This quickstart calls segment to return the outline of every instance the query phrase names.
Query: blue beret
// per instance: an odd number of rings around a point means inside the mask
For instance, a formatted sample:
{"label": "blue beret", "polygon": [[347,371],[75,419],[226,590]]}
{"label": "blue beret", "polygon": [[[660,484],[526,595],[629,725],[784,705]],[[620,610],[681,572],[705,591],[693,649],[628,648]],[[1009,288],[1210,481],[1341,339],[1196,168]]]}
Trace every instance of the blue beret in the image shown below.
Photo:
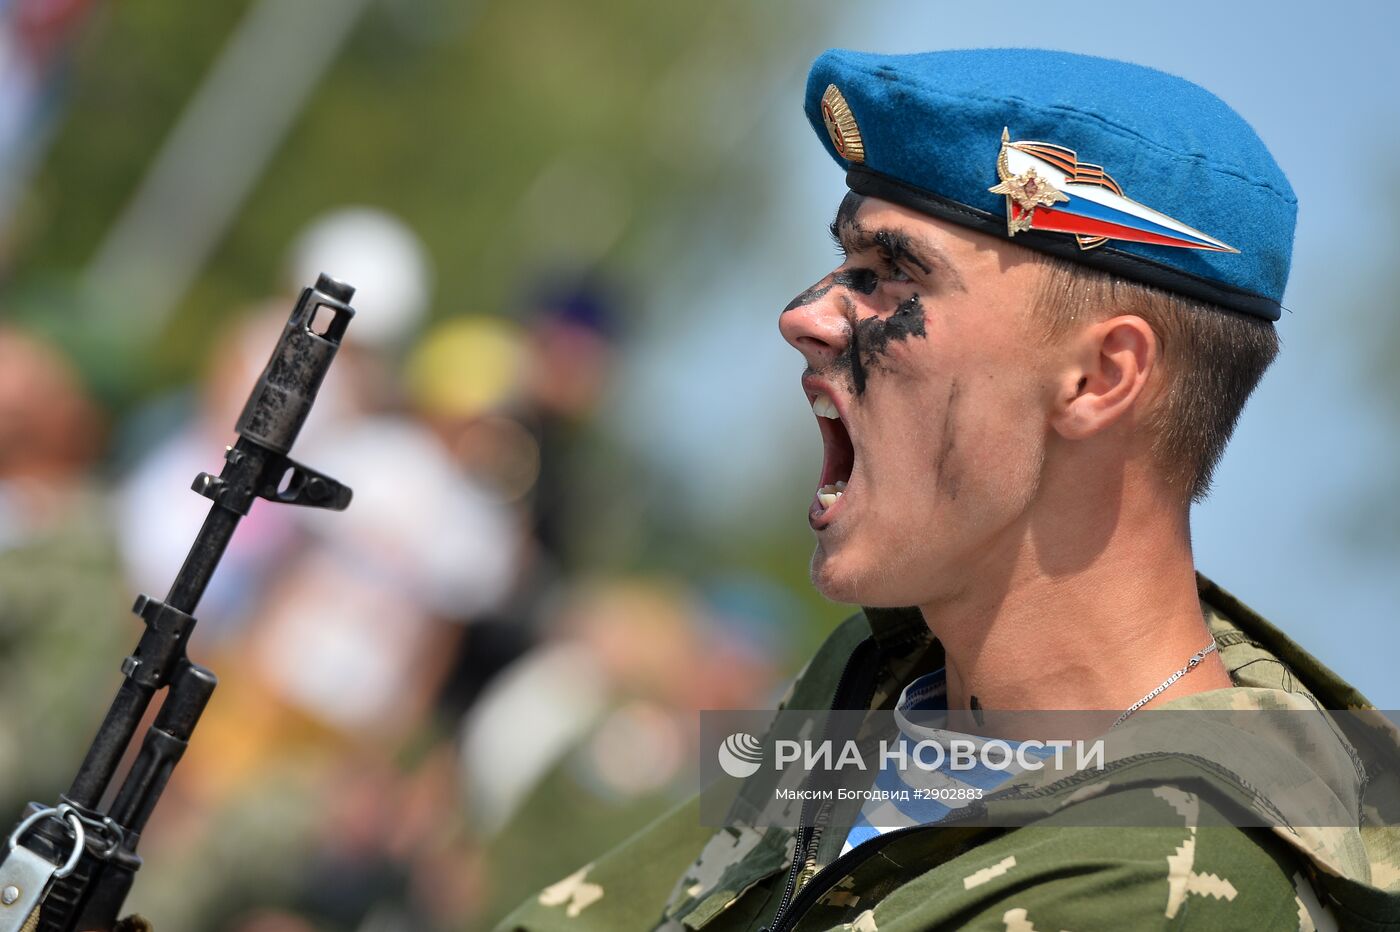
{"label": "blue beret", "polygon": [[818,57],[808,77],[805,112],[833,157],[846,169],[849,188],[1054,255],[1249,315],[1277,320],[1289,270],[1297,201],[1284,174],[1250,126],[1221,100],[1190,82],[1152,69],[1102,58],[1042,50],[995,49],[888,55],[831,50]]}

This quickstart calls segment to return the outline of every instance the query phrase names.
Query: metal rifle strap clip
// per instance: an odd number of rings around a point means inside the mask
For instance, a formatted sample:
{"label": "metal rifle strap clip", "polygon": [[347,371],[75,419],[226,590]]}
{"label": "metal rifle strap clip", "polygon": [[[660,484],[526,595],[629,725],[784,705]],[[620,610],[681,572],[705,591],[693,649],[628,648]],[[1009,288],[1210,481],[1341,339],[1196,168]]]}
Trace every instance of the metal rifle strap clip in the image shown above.
{"label": "metal rifle strap clip", "polygon": [[[20,823],[9,837],[5,859],[0,865],[0,932],[19,932],[41,902],[53,880],[66,878],[76,869],[86,844],[86,834],[81,819],[71,808],[45,808],[34,813]],[[62,817],[70,826],[75,839],[72,851],[63,866],[56,865],[20,844],[22,837],[42,820],[51,817]]]}

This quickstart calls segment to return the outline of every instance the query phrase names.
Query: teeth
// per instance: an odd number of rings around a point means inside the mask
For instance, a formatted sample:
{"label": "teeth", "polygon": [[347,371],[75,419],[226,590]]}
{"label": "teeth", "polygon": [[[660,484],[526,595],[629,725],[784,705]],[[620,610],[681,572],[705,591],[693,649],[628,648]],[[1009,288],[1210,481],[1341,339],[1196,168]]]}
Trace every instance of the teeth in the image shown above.
{"label": "teeth", "polygon": [[817,498],[820,504],[825,508],[831,507],[842,495],[846,486],[846,482],[842,481],[832,484],[828,484],[821,487],[817,492]]}
{"label": "teeth", "polygon": [[838,481],[833,485],[838,492],[842,492],[846,489],[847,485],[847,481]]}
{"label": "teeth", "polygon": [[816,396],[812,403],[812,410],[816,416],[839,420],[840,419],[838,411],[834,403],[828,395],[821,393]]}

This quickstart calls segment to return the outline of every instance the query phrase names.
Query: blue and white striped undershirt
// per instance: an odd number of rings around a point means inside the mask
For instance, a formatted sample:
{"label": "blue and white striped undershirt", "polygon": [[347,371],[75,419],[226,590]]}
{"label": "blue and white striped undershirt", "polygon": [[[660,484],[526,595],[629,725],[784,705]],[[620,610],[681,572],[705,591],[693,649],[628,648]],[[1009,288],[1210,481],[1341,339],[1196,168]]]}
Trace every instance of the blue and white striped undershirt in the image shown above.
{"label": "blue and white striped undershirt", "polygon": [[[884,759],[872,788],[894,795],[891,799],[865,801],[840,853],[844,854],[863,842],[896,829],[939,822],[951,812],[977,801],[970,792],[956,799],[957,790],[979,789],[986,796],[1011,780],[1022,770],[1014,761],[1005,769],[991,769],[979,763],[969,769],[952,769],[946,743],[954,738],[972,741],[980,748],[985,738],[929,727],[930,716],[913,716],[913,721],[899,713],[925,713],[947,711],[945,668],[915,679],[905,687],[895,708],[900,730],[899,742],[907,759],[913,760],[914,745],[922,741],[935,741],[944,746],[943,763],[936,769],[926,770],[912,766],[901,768],[896,760]],[[936,791],[939,798],[917,798],[917,790]],[[1020,742],[1005,741],[1013,751],[1019,748]],[[1028,753],[1041,756],[1033,747]],[[1046,748],[1046,756],[1054,752]]]}

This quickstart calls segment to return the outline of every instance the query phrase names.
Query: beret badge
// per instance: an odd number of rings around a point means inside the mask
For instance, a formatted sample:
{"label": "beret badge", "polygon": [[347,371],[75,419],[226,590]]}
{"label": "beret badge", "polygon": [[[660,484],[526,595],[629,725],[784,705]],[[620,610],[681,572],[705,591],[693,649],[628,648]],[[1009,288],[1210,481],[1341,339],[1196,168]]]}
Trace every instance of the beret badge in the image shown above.
{"label": "beret badge", "polygon": [[1006,196],[1008,236],[1032,230],[1073,234],[1081,250],[1095,249],[1111,239],[1173,247],[1233,253],[1238,250],[1202,232],[1124,196],[1119,185],[1101,166],[1079,161],[1075,151],[1056,144],[1033,141],[1010,141],[1009,130],[1004,128],[996,166],[999,182],[987,191]]}
{"label": "beret badge", "polygon": [[834,147],[839,155],[849,163],[862,163],[865,158],[864,144],[856,121],[845,98],[835,84],[831,84],[826,89],[821,99],[821,115]]}

